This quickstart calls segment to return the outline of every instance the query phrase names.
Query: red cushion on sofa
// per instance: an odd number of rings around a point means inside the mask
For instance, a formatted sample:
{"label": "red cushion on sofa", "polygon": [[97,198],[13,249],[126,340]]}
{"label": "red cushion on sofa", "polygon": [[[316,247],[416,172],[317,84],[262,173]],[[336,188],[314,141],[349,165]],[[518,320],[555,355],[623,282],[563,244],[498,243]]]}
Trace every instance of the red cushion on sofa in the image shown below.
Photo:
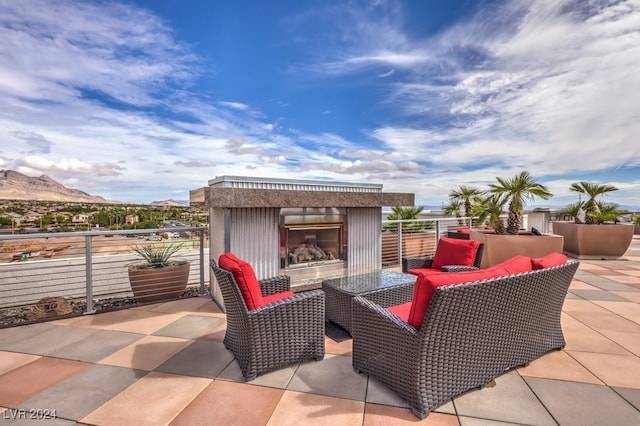
{"label": "red cushion on sofa", "polygon": [[517,255],[506,260],[500,263],[494,265],[488,268],[487,267],[487,271],[492,271],[497,276],[507,275],[520,273],[524,272],[528,272],[532,270],[532,261],[530,257],[521,255]]}
{"label": "red cushion on sofa", "polygon": [[232,253],[224,253],[219,258],[218,263],[221,268],[231,272],[240,289],[240,290],[248,309],[252,310],[264,304],[262,293],[254,271],[250,264],[238,258]]}
{"label": "red cushion on sofa", "polygon": [[266,305],[275,301],[290,297],[295,296],[295,293],[290,291],[283,291],[285,292],[276,293],[271,295],[265,296],[263,296],[263,305]]}
{"label": "red cushion on sofa", "polygon": [[439,273],[443,272],[439,269],[433,268],[416,268],[412,269],[408,269],[407,273],[412,274],[418,276],[422,273],[427,275],[430,274]]}
{"label": "red cushion on sofa", "polygon": [[540,258],[532,258],[531,261],[532,268],[535,270],[541,269],[549,267],[564,265],[567,261],[567,256],[561,253],[554,252],[544,256]]}
{"label": "red cushion on sofa", "polygon": [[448,272],[428,275],[422,274],[416,280],[409,317],[407,322],[419,330],[428,306],[433,295],[436,287],[447,285],[469,282],[492,278],[496,276],[493,272],[485,270],[476,270],[478,271]]}
{"label": "red cushion on sofa", "polygon": [[470,228],[463,228],[456,231],[459,233],[466,234],[470,234],[471,230]]}
{"label": "red cushion on sofa", "polygon": [[403,304],[392,306],[387,308],[388,311],[396,315],[404,321],[409,322],[408,320],[412,302],[408,302]]}
{"label": "red cushion on sofa", "polygon": [[434,257],[432,267],[440,269],[442,266],[453,265],[473,266],[479,245],[479,242],[474,240],[466,240],[443,237],[441,237],[438,243]]}

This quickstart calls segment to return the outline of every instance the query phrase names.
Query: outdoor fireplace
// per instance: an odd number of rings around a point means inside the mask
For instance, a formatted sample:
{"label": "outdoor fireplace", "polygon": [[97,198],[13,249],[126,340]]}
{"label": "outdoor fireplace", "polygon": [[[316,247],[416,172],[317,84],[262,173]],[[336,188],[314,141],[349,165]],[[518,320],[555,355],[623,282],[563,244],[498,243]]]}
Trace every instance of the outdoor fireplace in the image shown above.
{"label": "outdoor fireplace", "polygon": [[[320,286],[323,279],[381,269],[382,206],[414,206],[414,195],[407,193],[383,193],[381,184],[336,182],[229,176],[221,176],[211,180],[206,188],[191,191],[193,203],[204,194],[204,204],[209,208],[210,242],[210,257],[216,261],[222,253],[231,251],[251,264],[259,280],[284,274],[290,275],[292,287]],[[215,280],[211,287],[213,297],[219,305],[224,305]]]}
{"label": "outdoor fireplace", "polygon": [[282,273],[290,275],[312,277],[317,276],[320,270],[339,271],[345,267],[347,263],[346,213],[346,209],[328,208],[283,208],[280,212],[280,265]]}

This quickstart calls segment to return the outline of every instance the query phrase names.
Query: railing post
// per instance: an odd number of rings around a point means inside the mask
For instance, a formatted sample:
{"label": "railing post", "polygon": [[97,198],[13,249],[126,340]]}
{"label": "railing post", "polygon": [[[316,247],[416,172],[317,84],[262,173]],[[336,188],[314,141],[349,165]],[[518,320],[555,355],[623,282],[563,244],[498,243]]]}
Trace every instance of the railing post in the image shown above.
{"label": "railing post", "polygon": [[403,255],[402,250],[403,243],[402,228],[402,222],[398,220],[398,261],[401,266],[402,264],[402,259]]}
{"label": "railing post", "polygon": [[204,258],[204,232],[202,229],[199,233],[200,243],[200,285],[199,296],[207,296],[207,292],[205,288],[204,269],[205,265]]}
{"label": "railing post", "polygon": [[92,275],[92,235],[85,235],[85,259],[86,281],[86,306],[84,314],[92,314],[96,312],[93,305],[93,298]]}
{"label": "railing post", "polygon": [[440,224],[440,220],[436,220],[436,245],[440,238],[441,229]]}

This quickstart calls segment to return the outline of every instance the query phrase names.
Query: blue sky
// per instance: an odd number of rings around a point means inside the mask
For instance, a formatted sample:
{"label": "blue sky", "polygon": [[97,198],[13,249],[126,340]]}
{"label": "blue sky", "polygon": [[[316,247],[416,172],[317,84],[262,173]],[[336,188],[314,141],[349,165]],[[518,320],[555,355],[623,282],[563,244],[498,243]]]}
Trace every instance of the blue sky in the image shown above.
{"label": "blue sky", "polygon": [[621,189],[604,200],[640,208],[640,1],[589,0],[333,1],[327,0],[231,1],[159,0],[93,1],[0,0],[0,167],[35,176],[45,174],[69,186],[112,199],[145,203],[170,198],[187,200],[189,190],[201,187],[216,176],[231,175],[381,183],[386,191],[416,193],[416,205],[442,206],[451,190],[465,184],[484,188],[498,177],[511,178],[525,169],[554,193],[552,200],[534,202],[528,206],[564,206],[578,198],[567,189],[577,180],[612,184]]}

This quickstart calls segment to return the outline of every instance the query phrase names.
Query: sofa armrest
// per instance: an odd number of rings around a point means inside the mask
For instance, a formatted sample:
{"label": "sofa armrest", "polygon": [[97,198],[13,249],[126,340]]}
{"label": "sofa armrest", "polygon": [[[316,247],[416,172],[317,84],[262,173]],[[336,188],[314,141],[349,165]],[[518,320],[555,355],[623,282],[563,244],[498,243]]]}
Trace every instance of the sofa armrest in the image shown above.
{"label": "sofa armrest", "polygon": [[282,276],[267,278],[259,281],[260,288],[263,295],[264,296],[270,295],[286,291],[290,291],[290,277],[286,275],[280,275]]}
{"label": "sofa armrest", "polygon": [[431,257],[402,257],[402,270],[405,274],[409,269],[432,268],[433,258]]}

